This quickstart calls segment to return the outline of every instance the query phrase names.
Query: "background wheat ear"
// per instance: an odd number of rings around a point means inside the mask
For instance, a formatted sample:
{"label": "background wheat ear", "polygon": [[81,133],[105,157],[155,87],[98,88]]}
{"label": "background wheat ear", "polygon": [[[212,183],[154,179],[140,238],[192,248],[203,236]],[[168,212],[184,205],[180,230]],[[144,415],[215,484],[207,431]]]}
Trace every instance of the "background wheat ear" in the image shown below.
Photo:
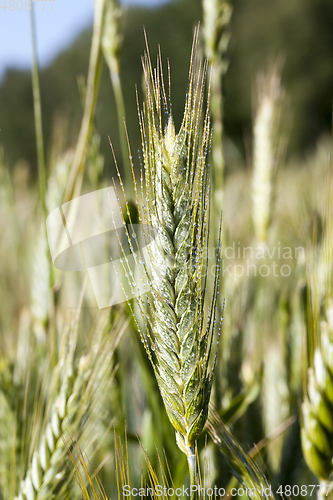
{"label": "background wheat ear", "polygon": [[308,369],[308,395],[304,400],[302,405],[303,427],[301,433],[303,451],[305,459],[309,467],[319,478],[322,483],[329,482],[333,470],[331,458],[332,454],[333,420],[333,366],[332,362],[333,352],[333,325],[322,321],[321,326],[321,337],[322,347],[316,349],[314,357],[314,367]]}
{"label": "background wheat ear", "polygon": [[72,490],[74,481],[67,463],[68,453],[72,453],[72,448],[66,443],[74,438],[86,447],[90,446],[98,431],[96,426],[97,416],[103,411],[103,402],[117,367],[113,368],[112,356],[121,337],[129,322],[125,321],[121,326],[115,321],[112,325],[111,333],[107,314],[102,315],[89,344],[89,350],[76,358],[75,354],[78,348],[78,324],[80,313],[80,309],[75,319],[70,318],[68,328],[63,335],[58,363],[52,372],[49,388],[49,393],[45,395],[40,390],[43,404],[39,404],[38,409],[32,412],[33,430],[29,455],[25,476],[21,482],[17,498],[19,500],[47,499],[61,499],[66,498],[65,493]]}
{"label": "background wheat ear", "polygon": [[[207,63],[200,60],[198,53],[198,28],[195,33],[190,64],[188,88],[183,121],[177,134],[173,121],[170,102],[167,98],[164,86],[161,53],[157,58],[157,67],[153,71],[148,50],[142,58],[146,92],[146,99],[143,111],[139,111],[145,179],[141,184],[141,206],[134,175],[134,181],[140,221],[144,228],[155,228],[156,238],[150,244],[146,229],[147,245],[146,263],[143,271],[147,287],[147,302],[137,296],[137,304],[146,328],[140,332],[155,374],[168,416],[176,432],[176,438],[179,448],[187,455],[192,482],[195,481],[195,442],[206,423],[214,369],[209,370],[214,339],[220,330],[216,325],[216,306],[219,289],[219,257],[220,243],[217,249],[217,258],[212,300],[207,316],[205,312],[206,283],[208,271],[208,245],[210,206],[210,188],[207,159],[211,136],[208,103],[205,110],[205,85],[207,77]],[[127,213],[130,219],[128,206]]]}
{"label": "background wheat ear", "polygon": [[257,240],[261,243],[267,243],[268,233],[269,226],[272,218],[272,208],[274,195],[276,171],[283,158],[285,146],[285,136],[282,135],[282,117],[285,98],[285,94],[281,84],[281,69],[276,61],[266,72],[259,75],[256,83],[256,98],[255,115],[253,131],[253,223]]}
{"label": "background wheat ear", "polygon": [[[332,287],[332,257],[333,253],[332,230],[332,180],[330,169],[326,176],[326,193],[322,220],[323,230],[320,236],[318,246],[308,252],[307,259],[307,324],[306,347],[307,362],[303,377],[303,386],[304,398],[302,406],[302,421],[301,438],[304,457],[310,469],[319,479],[322,486],[331,486],[333,467],[332,460],[333,448],[332,444],[333,440],[333,310]],[[323,488],[318,491],[318,498],[327,496],[328,491]]]}

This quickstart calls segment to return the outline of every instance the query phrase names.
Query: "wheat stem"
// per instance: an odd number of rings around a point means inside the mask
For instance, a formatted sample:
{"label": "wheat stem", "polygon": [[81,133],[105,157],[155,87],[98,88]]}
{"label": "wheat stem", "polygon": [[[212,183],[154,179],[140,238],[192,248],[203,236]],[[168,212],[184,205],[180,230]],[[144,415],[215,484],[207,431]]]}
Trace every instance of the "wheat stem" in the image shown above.
{"label": "wheat stem", "polygon": [[[203,31],[206,57],[213,66],[211,92],[211,104],[212,126],[213,130],[212,139],[212,160],[213,206],[214,220],[218,219],[220,214],[223,209],[224,185],[224,177],[225,161],[223,147],[223,110],[222,79],[227,67],[225,60],[225,54],[229,40],[229,35],[227,31],[231,16],[232,10],[230,3],[226,0],[202,0],[204,22]],[[217,229],[216,223],[214,229]]]}
{"label": "wheat stem", "polygon": [[102,41],[102,48],[109,70],[116,103],[119,134],[126,189],[129,194],[132,190],[132,174],[128,154],[126,132],[124,122],[126,118],[125,107],[120,76],[120,55],[123,41],[122,26],[123,11],[120,6],[118,0],[106,0],[106,10],[104,22]]}
{"label": "wheat stem", "polygon": [[32,51],[33,55],[32,70],[32,78],[33,94],[34,110],[36,141],[37,148],[38,168],[40,202],[41,202],[44,215],[46,214],[45,205],[45,195],[46,181],[45,168],[44,149],[43,136],[42,121],[41,104],[37,57],[35,21],[34,15],[34,11],[31,7],[30,13],[31,27]]}
{"label": "wheat stem", "polygon": [[90,56],[85,104],[84,113],[78,140],[72,165],[63,201],[67,202],[74,197],[79,196],[83,180],[83,175],[87,152],[88,145],[92,129],[92,123],[96,105],[100,80],[102,70],[103,58],[100,45],[101,40],[105,0],[96,0],[95,7],[93,34]]}
{"label": "wheat stem", "polygon": [[192,448],[187,456],[188,467],[189,469],[190,480],[191,496],[191,500],[194,500],[196,497],[195,492],[195,488],[194,488],[197,484],[197,476],[196,457],[195,450]]}

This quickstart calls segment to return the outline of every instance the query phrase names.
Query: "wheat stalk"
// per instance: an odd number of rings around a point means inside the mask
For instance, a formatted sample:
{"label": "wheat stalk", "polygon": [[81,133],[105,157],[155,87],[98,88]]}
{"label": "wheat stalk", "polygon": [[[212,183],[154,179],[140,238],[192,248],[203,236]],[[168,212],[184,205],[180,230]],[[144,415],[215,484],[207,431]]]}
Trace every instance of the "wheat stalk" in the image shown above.
{"label": "wheat stalk", "polygon": [[103,30],[101,44],[104,56],[110,72],[110,76],[113,88],[117,110],[119,136],[121,149],[123,166],[125,179],[125,183],[127,190],[132,189],[132,184],[130,164],[128,156],[126,136],[124,125],[125,115],[125,104],[122,90],[120,72],[120,56],[123,43],[124,19],[124,11],[121,6],[119,0],[106,0],[105,7]]}
{"label": "wheat stalk", "polygon": [[49,214],[50,213],[61,205],[68,180],[69,170],[73,160],[73,152],[74,151],[70,150],[56,158],[56,161],[53,169],[48,179],[45,200],[46,198],[46,208]]}
{"label": "wheat stalk", "polygon": [[[50,264],[50,259],[44,219],[38,231],[32,264],[31,283],[31,310],[34,334],[39,342],[45,342],[49,316],[49,310],[51,295],[51,278],[52,270]],[[68,177],[68,170],[71,163],[73,154],[68,151],[66,154],[58,158],[54,168],[48,180],[45,196],[45,208],[50,213],[61,205]]]}
{"label": "wheat stalk", "polygon": [[[5,396],[0,388],[0,420],[1,424],[0,429],[0,454],[2,458],[0,462],[0,491],[9,496],[9,492],[13,483],[12,476],[9,472],[10,468],[10,454],[14,444],[14,413],[6,400]],[[0,378],[0,386],[1,388],[1,376]]]}
{"label": "wheat stalk", "polygon": [[203,22],[203,34],[205,45],[205,52],[208,59],[215,66],[212,75],[211,104],[211,109],[213,129],[212,145],[213,181],[213,208],[216,218],[223,208],[224,186],[224,173],[225,163],[223,145],[223,104],[222,85],[224,82],[223,78],[228,66],[225,55],[229,42],[230,36],[228,32],[228,28],[232,12],[231,4],[226,0],[202,0],[204,24]]}
{"label": "wheat stalk", "polygon": [[[265,349],[265,355],[263,365],[262,398],[262,413],[265,432],[265,435],[269,435],[285,421],[290,414],[290,407],[289,400],[290,398],[287,380],[286,366],[283,346],[280,338],[273,341],[271,340]],[[276,473],[280,470],[284,443],[284,436],[280,436],[276,439],[267,445],[267,450],[268,458],[271,469]]]}
{"label": "wheat stalk", "polygon": [[333,185],[332,168],[330,165],[327,169],[326,178],[326,185],[323,212],[324,226],[324,230],[321,247],[319,250],[318,277],[318,290],[321,297],[327,293],[331,295],[332,294],[333,272],[333,206],[331,201],[333,196]]}
{"label": "wheat stalk", "polygon": [[40,227],[38,232],[34,256],[32,264],[31,293],[31,313],[33,321],[33,330],[39,342],[45,342],[46,338],[46,331],[49,313],[50,289],[50,285],[51,271],[48,250],[47,238],[44,223]]}
{"label": "wheat stalk", "polygon": [[[245,453],[227,426],[225,425],[212,405],[210,405],[208,418],[207,429],[212,439],[224,456],[233,474],[244,486],[248,490],[246,494],[254,500],[262,500],[267,497],[266,490],[269,489],[269,484],[266,478],[254,462],[249,454]],[[274,494],[269,495],[274,499]]]}
{"label": "wheat stalk", "polygon": [[[210,191],[206,161],[210,140],[210,123],[208,111],[204,111],[204,87],[207,71],[207,63],[202,64],[197,54],[198,34],[196,30],[190,66],[188,90],[183,121],[178,134],[176,133],[163,82],[161,55],[159,54],[157,67],[153,71],[148,50],[143,59],[146,94],[145,108],[139,115],[141,132],[145,180],[141,179],[141,194],[144,205],[140,207],[136,182],[135,186],[140,222],[146,229],[147,244],[155,228],[156,239],[147,248],[146,265],[143,272],[147,285],[147,303],[137,296],[137,306],[146,327],[144,331],[137,325],[153,368],[169,419],[175,430],[178,447],[187,455],[192,484],[195,480],[195,443],[206,422],[214,368],[209,373],[209,367],[215,330],[219,264],[216,268],[213,298],[205,327],[204,312],[207,270],[207,254]],[[130,284],[135,287],[133,275]],[[130,214],[127,204],[127,214],[130,220]]]}

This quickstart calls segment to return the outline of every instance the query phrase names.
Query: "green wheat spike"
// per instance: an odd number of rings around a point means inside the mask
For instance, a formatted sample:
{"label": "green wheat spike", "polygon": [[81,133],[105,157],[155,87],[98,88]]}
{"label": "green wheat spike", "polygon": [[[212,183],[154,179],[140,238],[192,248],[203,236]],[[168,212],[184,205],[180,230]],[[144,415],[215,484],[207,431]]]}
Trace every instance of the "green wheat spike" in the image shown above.
{"label": "green wheat spike", "polygon": [[[146,328],[144,332],[138,327],[146,350],[153,367],[168,416],[176,432],[176,438],[179,448],[187,455],[192,481],[195,481],[195,442],[206,423],[214,369],[209,369],[216,329],[216,302],[219,286],[219,260],[217,256],[214,290],[210,312],[205,326],[205,299],[208,259],[206,252],[208,245],[210,206],[210,189],[208,175],[207,157],[211,136],[208,106],[204,107],[204,88],[207,76],[207,63],[202,64],[198,56],[198,31],[196,31],[191,58],[188,89],[184,115],[180,130],[176,132],[163,81],[161,57],[159,52],[157,68],[153,70],[148,52],[142,57],[146,91],[146,99],[143,111],[139,113],[145,178],[141,181],[141,207],[133,169],[134,184],[141,225],[146,228],[155,228],[156,236],[153,243],[147,244],[147,258],[141,278],[146,282],[148,294],[146,303],[138,296],[136,302]],[[130,275],[129,284],[135,291],[135,281],[124,254],[124,266]],[[129,210],[126,205],[127,215],[131,221]],[[149,234],[150,229],[146,229],[147,243]],[[126,195],[120,178],[125,200]],[[137,250],[132,247],[134,257]]]}

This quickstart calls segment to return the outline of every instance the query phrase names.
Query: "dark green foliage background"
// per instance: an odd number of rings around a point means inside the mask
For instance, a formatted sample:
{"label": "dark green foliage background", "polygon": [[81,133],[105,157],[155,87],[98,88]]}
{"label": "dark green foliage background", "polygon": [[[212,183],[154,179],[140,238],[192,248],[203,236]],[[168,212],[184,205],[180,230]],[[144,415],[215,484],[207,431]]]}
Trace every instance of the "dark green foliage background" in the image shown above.
{"label": "dark green foliage background", "polygon": [[[283,61],[283,82],[290,97],[293,123],[289,152],[302,156],[312,148],[320,134],[330,131],[333,86],[333,5],[330,0],[232,0],[234,11],[231,24],[231,38],[228,52],[229,68],[224,82],[226,132],[244,154],[244,142],[250,133],[253,82],[256,74],[274,57],[280,57]],[[172,87],[172,97],[175,122],[179,124],[183,111],[193,27],[202,17],[200,0],[177,0],[155,9],[131,8],[127,10],[124,42],[121,66],[121,75],[127,114],[127,124],[130,135],[134,159],[138,164],[139,135],[135,96],[136,83],[142,96],[142,75],[140,57],[144,50],[143,25],[147,31],[152,57],[156,56],[158,42],[162,46],[164,59],[169,58],[171,63]],[[51,135],[56,115],[65,116],[69,124],[68,135],[68,145],[74,144],[82,114],[82,107],[78,89],[77,76],[87,74],[91,35],[90,31],[82,34],[68,50],[57,57],[52,64],[41,71],[41,87],[44,131],[47,146],[51,145]],[[32,171],[36,171],[36,157],[30,74],[25,71],[8,70],[0,87],[0,140],[4,147],[6,159],[12,165],[22,157],[29,161]],[[104,66],[97,109],[95,125],[102,138],[102,151],[105,155],[107,175],[114,174],[108,140],[110,134],[120,163],[120,154],[114,97],[108,73]]]}

